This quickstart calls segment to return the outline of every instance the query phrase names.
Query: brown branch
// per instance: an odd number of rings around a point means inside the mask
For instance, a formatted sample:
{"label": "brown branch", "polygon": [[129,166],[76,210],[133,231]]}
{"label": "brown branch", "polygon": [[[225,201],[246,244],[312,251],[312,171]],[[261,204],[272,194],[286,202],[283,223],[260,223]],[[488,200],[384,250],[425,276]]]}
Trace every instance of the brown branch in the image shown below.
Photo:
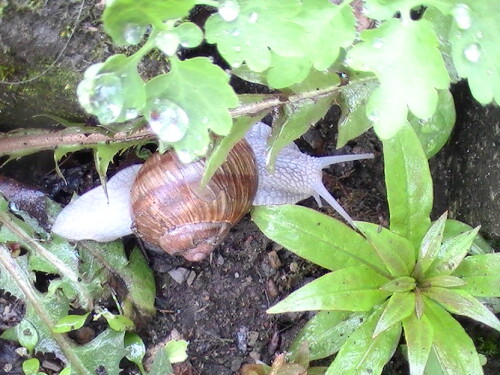
{"label": "brown branch", "polygon": [[[155,134],[146,127],[132,133],[120,132],[110,135],[106,135],[99,133],[87,133],[75,128],[69,128],[59,131],[16,135],[8,134],[0,137],[0,155],[10,155],[21,154],[27,150],[39,151],[54,149],[59,146],[82,146],[103,143],[126,142],[146,140],[151,140],[155,139]],[[281,95],[270,95],[265,99],[258,102],[241,105],[237,108],[230,110],[232,118],[248,115],[253,115],[265,110],[291,103],[297,104],[304,100],[317,99],[331,95],[342,88],[337,86],[333,86],[325,89],[310,91],[289,96]]]}

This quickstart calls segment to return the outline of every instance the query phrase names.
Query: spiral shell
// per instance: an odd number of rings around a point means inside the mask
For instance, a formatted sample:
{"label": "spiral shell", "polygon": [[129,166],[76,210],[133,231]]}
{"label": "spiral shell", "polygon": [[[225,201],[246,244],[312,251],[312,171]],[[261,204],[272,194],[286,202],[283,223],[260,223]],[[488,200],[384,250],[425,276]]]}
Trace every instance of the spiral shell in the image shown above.
{"label": "spiral shell", "polygon": [[205,188],[201,188],[200,183],[204,171],[205,161],[201,160],[188,164],[183,164],[172,151],[162,155],[156,154],[149,158],[140,170],[132,187],[131,195],[133,230],[137,235],[153,248],[160,248],[170,254],[181,255],[191,261],[200,261],[210,254],[213,250],[225,237],[233,225],[237,223],[249,210],[257,190],[258,179],[253,151],[245,141],[240,141],[230,152],[225,163],[218,169]]}

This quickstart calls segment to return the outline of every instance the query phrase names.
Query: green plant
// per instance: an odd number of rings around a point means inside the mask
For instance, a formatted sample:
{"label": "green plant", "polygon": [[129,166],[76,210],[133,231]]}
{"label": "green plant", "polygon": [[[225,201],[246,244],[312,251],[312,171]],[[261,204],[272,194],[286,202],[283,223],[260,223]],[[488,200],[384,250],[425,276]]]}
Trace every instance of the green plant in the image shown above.
{"label": "green plant", "polygon": [[500,321],[479,299],[486,297],[499,297],[500,253],[478,253],[467,256],[479,229],[462,230],[466,225],[451,221],[448,230],[446,212],[431,225],[429,217],[432,204],[432,183],[425,155],[412,128],[406,125],[392,139],[384,141],[385,175],[390,213],[390,229],[366,222],[356,222],[359,233],[336,220],[306,208],[294,206],[266,207],[253,208],[252,218],[266,235],[295,253],[331,271],[325,275],[301,288],[268,310],[269,314],[293,311],[321,310],[301,331],[291,351],[296,354],[299,343],[308,341],[312,360],[338,353],[326,374],[379,374],[396,349],[403,330],[411,375],[424,374],[427,366],[436,366],[442,373],[465,374],[482,374],[479,356],[471,339],[450,313],[467,316],[500,331]]}

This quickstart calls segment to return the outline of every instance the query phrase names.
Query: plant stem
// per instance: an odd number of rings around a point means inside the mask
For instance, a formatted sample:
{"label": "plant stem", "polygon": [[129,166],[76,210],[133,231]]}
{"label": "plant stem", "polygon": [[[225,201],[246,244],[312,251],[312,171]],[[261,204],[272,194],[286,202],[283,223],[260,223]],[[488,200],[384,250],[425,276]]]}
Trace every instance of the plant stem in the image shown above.
{"label": "plant stem", "polygon": [[[146,140],[154,140],[157,136],[147,127],[145,127],[131,133],[123,132],[108,135],[97,133],[83,133],[78,129],[68,128],[60,131],[31,134],[27,133],[22,135],[14,134],[7,134],[0,136],[0,156],[5,155],[24,156],[23,151],[26,155],[29,150],[41,151],[54,149],[60,146],[89,146],[106,143],[128,142]],[[291,95],[279,94],[270,94],[263,100],[256,102],[242,105],[229,111],[233,118],[254,115],[264,110],[285,105],[290,103],[298,104],[302,101],[320,99],[340,92],[345,88],[350,86],[333,86],[322,89],[313,90]],[[377,79],[373,77],[367,77],[356,81],[356,83]]]}
{"label": "plant stem", "polygon": [[38,293],[25,277],[23,277],[24,273],[10,255],[6,245],[0,244],[0,263],[5,269],[21,290],[40,318],[49,329],[53,338],[57,343],[74,370],[79,374],[84,375],[90,375],[90,373],[75,354],[71,343],[64,335],[53,332],[54,322],[50,315],[39,301]]}

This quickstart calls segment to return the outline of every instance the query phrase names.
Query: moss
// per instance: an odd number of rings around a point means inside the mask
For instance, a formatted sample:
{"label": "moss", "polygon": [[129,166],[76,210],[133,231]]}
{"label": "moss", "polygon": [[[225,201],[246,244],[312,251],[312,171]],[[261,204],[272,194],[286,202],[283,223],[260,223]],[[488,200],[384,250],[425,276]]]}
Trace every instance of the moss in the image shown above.
{"label": "moss", "polygon": [[0,65],[0,81],[9,81],[15,72],[15,68],[13,66],[5,65]]}

